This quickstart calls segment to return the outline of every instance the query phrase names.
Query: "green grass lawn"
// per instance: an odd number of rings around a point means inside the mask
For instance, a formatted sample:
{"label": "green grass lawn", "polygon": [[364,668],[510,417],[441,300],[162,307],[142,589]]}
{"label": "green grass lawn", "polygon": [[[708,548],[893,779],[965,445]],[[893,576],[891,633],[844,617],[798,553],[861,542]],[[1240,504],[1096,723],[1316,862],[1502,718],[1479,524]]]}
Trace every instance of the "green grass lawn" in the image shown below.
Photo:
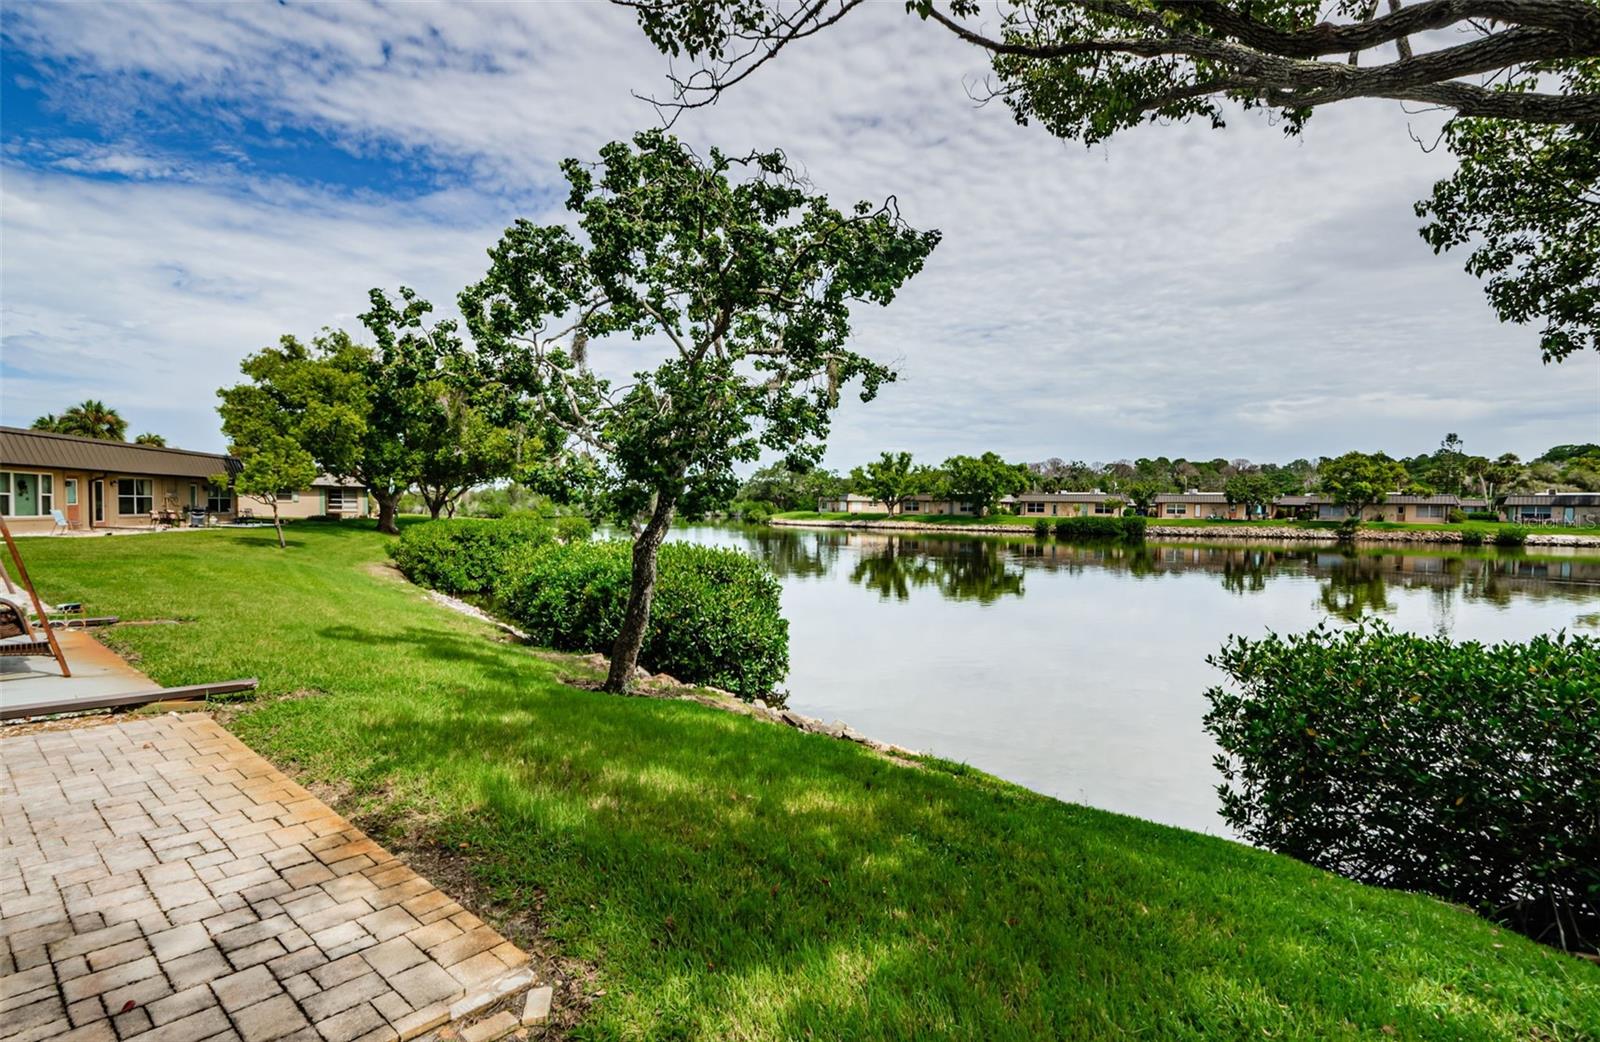
{"label": "green grass lawn", "polygon": [[108,638],[167,685],[258,675],[263,698],[231,724],[247,743],[307,782],[337,785],[343,811],[387,834],[446,842],[507,910],[533,911],[562,953],[595,966],[600,995],[575,1033],[590,1039],[1492,1039],[1571,1040],[1600,1038],[1600,968],[1535,944],[1429,898],[1361,887],[1278,855],[1045,798],[950,763],[902,768],[861,748],[683,702],[610,697],[561,684],[562,665],[493,639],[490,627],[441,609],[383,569],[385,539],[363,523],[292,525],[288,552],[276,550],[271,530],[22,542],[32,571],[48,600],[83,599],[93,614],[190,620],[187,625],[113,628]]}

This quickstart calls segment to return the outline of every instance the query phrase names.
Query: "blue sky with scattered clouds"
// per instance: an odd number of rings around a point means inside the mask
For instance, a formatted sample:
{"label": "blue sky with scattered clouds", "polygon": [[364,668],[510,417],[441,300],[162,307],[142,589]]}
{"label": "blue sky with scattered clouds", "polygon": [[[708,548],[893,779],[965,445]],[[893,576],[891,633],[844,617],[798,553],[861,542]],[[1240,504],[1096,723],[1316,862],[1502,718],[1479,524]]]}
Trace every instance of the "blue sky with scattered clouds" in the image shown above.
{"label": "blue sky with scattered clouds", "polygon": [[[1406,454],[1431,449],[1446,431],[1460,431],[1473,452],[1535,454],[1552,443],[1600,439],[1600,357],[1542,366],[1533,330],[1499,325],[1457,257],[1435,258],[1416,234],[1411,204],[1452,168],[1449,156],[1417,147],[1437,130],[1437,115],[1362,102],[1318,114],[1301,140],[1242,113],[1220,134],[1198,126],[1146,127],[1089,150],[1016,125],[1000,106],[976,107],[964,89],[984,77],[982,57],[885,2],[869,6],[749,80],[715,107],[685,114],[675,129],[699,146],[782,147],[835,201],[896,195],[911,223],[946,233],[934,259],[890,308],[859,313],[860,346],[899,365],[903,377],[869,406],[847,405],[837,420],[829,461],[844,466],[886,447],[933,457],[992,448],[1015,458],[1114,459],[1154,454],[1270,460],[1381,448]],[[484,251],[512,219],[563,220],[558,164],[659,119],[635,94],[664,93],[668,62],[647,45],[626,11],[598,2],[463,6],[342,4],[8,4],[0,69],[0,416],[11,425],[95,396],[177,445],[219,449],[214,389],[235,379],[240,358],[287,332],[306,336],[327,325],[354,327],[368,287],[412,285],[442,305],[484,269]]]}

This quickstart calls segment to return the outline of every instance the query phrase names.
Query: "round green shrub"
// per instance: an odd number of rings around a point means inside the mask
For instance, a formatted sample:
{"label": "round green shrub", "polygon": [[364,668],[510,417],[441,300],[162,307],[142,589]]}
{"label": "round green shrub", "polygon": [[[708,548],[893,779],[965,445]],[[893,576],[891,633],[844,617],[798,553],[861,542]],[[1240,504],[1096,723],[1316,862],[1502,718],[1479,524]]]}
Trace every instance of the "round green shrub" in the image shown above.
{"label": "round green shrub", "polygon": [[1487,540],[1486,532],[1481,528],[1469,527],[1463,529],[1461,533],[1461,543],[1465,546],[1483,546]]}
{"label": "round green shrub", "polygon": [[1041,518],[1035,520],[1033,527],[1034,533],[1037,538],[1046,538],[1050,535],[1051,529],[1051,521]]}
{"label": "round green shrub", "polygon": [[[639,661],[649,671],[667,673],[680,680],[725,688],[746,699],[769,696],[788,671],[788,626],[780,611],[780,586],[768,567],[753,558],[733,550],[669,542],[660,548],[657,582],[648,629]],[[613,540],[527,548],[510,557],[493,593],[498,610],[524,627],[535,642],[563,650],[611,653],[625,611],[631,577],[632,547],[626,540]]]}
{"label": "round green shrub", "polygon": [[1496,531],[1494,537],[1494,543],[1499,546],[1514,547],[1524,545],[1529,533],[1528,529],[1520,526],[1512,525],[1506,525]]}
{"label": "round green shrub", "polygon": [[525,515],[496,520],[478,519],[444,519],[407,526],[388,550],[397,567],[413,582],[453,595],[476,595],[488,592],[503,569],[507,554],[522,548],[546,544],[556,538],[558,527],[549,520]]}
{"label": "round green shrub", "polygon": [[1232,639],[1209,661],[1227,674],[1232,685],[1210,688],[1205,727],[1220,744],[1222,817],[1249,841],[1369,884],[1425,892],[1466,905],[1547,943],[1591,949],[1600,939],[1600,701],[1600,639],[1562,634],[1488,646],[1394,632],[1379,622],[1339,631],[1322,628],[1298,635]]}
{"label": "round green shrub", "polygon": [[1467,519],[1466,514],[1458,508],[1451,508],[1447,511],[1446,520],[1448,524],[1463,524]]}

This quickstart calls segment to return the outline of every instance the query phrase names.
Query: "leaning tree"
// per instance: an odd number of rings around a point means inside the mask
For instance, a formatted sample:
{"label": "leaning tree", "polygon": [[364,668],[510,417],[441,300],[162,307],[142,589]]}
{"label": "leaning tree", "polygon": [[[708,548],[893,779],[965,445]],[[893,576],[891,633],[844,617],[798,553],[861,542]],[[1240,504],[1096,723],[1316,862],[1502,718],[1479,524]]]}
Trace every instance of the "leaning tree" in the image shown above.
{"label": "leaning tree", "polygon": [[[1358,98],[1388,99],[1445,110],[1444,142],[1462,161],[1417,207],[1424,239],[1437,252],[1465,246],[1468,271],[1484,280],[1489,300],[1503,322],[1543,321],[1541,348],[1546,361],[1558,361],[1583,348],[1600,349],[1600,4],[1593,0],[1255,0],[1014,0],[985,6],[974,0],[909,0],[907,12],[988,53],[995,76],[991,90],[1022,123],[1037,123],[1057,136],[1093,144],[1140,123],[1202,120],[1222,128],[1229,101],[1274,115],[1294,135],[1318,107]],[[693,71],[671,79],[676,107],[706,106],[792,45],[820,33],[865,5],[863,0],[613,0],[634,9],[643,31],[662,51],[694,61]]]}
{"label": "leaning tree", "polygon": [[[517,221],[490,252],[491,267],[484,279],[461,293],[460,308],[478,348],[530,395],[542,417],[569,436],[569,449],[598,471],[602,502],[634,528],[629,600],[605,688],[619,693],[629,689],[649,620],[658,550],[676,513],[698,513],[730,497],[738,486],[733,467],[771,448],[800,466],[818,460],[841,386],[859,379],[864,401],[895,374],[849,347],[851,305],[862,301],[886,305],[937,244],[938,232],[917,232],[904,223],[893,200],[837,210],[798,178],[780,152],[700,156],[669,134],[652,131],[603,147],[599,164],[563,163],[577,228]],[[592,367],[589,359],[604,347],[613,353],[616,368],[637,367],[630,379],[618,382]],[[660,350],[640,361],[640,339]]]}

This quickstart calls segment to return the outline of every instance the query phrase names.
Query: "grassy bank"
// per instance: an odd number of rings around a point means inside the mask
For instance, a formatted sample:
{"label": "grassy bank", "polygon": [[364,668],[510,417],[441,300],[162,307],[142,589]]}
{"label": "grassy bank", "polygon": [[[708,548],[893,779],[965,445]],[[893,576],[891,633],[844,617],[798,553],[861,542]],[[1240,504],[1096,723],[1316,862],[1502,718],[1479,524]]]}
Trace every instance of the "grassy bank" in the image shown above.
{"label": "grassy bank", "polygon": [[858,748],[680,702],[614,698],[561,684],[564,667],[492,638],[491,628],[436,607],[382,567],[385,540],[366,526],[293,525],[288,552],[277,551],[270,531],[188,533],[99,540],[28,540],[23,549],[46,597],[84,600],[95,614],[190,620],[183,626],[116,627],[109,636],[164,684],[255,674],[266,697],[232,724],[246,742],[306,780],[338,784],[347,812],[447,844],[507,908],[532,911],[565,952],[597,967],[599,995],[578,1032],[585,1039],[1089,1039],[1574,1039],[1600,1037],[1600,968],[1540,947],[1432,899],[1359,887],[1283,857],[1038,796],[952,764],[899,767]]}

